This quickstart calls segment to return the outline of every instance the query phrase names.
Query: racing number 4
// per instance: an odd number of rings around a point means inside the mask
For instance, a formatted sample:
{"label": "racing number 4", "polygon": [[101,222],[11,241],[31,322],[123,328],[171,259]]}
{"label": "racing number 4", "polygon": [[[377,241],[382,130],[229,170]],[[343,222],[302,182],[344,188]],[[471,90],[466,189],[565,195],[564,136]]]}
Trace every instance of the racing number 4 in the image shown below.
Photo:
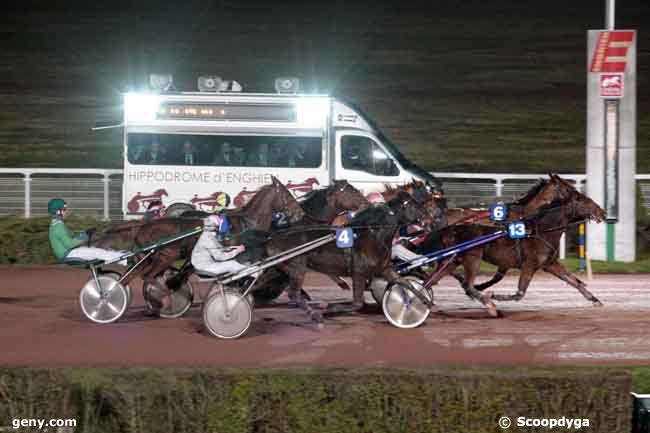
{"label": "racing number 4", "polygon": [[351,228],[336,229],[336,244],[338,248],[352,248],[354,240],[353,233]]}

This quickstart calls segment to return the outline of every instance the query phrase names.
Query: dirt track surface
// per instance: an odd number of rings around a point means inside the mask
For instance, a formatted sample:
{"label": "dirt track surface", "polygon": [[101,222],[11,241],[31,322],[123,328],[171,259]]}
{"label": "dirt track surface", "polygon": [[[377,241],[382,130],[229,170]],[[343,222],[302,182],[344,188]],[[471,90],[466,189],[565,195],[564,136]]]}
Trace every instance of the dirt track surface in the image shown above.
{"label": "dirt track surface", "polygon": [[[135,298],[125,317],[113,325],[96,325],[85,319],[78,304],[78,291],[88,277],[87,271],[60,267],[0,267],[0,364],[43,366],[198,365],[276,367],[294,365],[416,366],[433,364],[498,365],[561,364],[598,364],[617,365],[650,363],[650,341],[647,337],[647,327],[650,322],[650,275],[597,275],[588,287],[604,302],[605,307],[595,308],[573,289],[560,281],[543,275],[536,276],[523,302],[498,304],[503,317],[491,320],[478,303],[466,298],[454,280],[446,279],[435,289],[436,301],[441,312],[431,315],[425,325],[411,331],[392,327],[377,308],[368,308],[364,313],[328,318],[322,331],[310,323],[301,312],[281,305],[255,309],[253,325],[246,336],[234,341],[219,340],[209,336],[202,328],[199,306],[193,307],[186,317],[174,320],[152,319],[143,316],[139,282],[133,286]],[[319,275],[310,274],[306,288],[314,298],[331,299],[350,296]],[[509,277],[499,285],[499,292],[515,291],[517,277]]]}

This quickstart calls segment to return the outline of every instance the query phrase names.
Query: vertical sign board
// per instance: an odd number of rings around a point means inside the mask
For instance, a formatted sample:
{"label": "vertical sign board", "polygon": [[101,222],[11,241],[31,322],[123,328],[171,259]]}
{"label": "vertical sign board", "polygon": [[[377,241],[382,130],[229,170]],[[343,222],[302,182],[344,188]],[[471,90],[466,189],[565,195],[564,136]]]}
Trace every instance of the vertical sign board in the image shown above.
{"label": "vertical sign board", "polygon": [[[620,261],[633,261],[635,257],[635,235],[636,223],[635,206],[636,134],[636,30],[607,31],[603,30],[589,30],[588,34],[587,85],[587,194],[607,210],[608,230],[605,224],[588,223],[587,242],[591,258],[602,260],[608,259],[608,251],[614,259]],[[610,242],[608,250],[608,233]]]}

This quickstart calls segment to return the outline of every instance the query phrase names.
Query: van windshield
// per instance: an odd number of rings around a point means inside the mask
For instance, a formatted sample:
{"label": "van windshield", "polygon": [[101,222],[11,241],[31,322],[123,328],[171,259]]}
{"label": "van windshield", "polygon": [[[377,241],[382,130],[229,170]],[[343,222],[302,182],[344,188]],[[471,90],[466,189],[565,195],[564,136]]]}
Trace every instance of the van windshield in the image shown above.
{"label": "van windshield", "polygon": [[322,161],[323,139],[319,137],[240,136],[170,134],[129,133],[127,141],[127,156],[129,163],[137,165],[222,166],[256,167],[317,168],[321,166]]}
{"label": "van windshield", "polygon": [[387,149],[391,155],[403,168],[416,175],[426,182],[436,186],[436,188],[442,191],[442,183],[431,174],[420,167],[405,157],[399,149],[389,138],[385,136],[381,130],[370,118],[366,113],[355,104],[345,101],[344,104],[348,106],[362,116],[363,118],[372,128],[381,142]]}

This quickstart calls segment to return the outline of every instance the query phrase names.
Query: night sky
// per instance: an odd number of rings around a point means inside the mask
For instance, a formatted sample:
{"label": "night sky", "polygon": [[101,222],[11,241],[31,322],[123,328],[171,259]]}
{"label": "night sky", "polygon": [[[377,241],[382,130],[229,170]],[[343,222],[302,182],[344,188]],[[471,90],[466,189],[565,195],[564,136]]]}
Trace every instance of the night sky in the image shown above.
{"label": "night sky", "polygon": [[[534,153],[536,146],[557,146],[559,171],[584,171],[586,29],[603,28],[605,1],[499,1],[381,2],[369,1],[291,2],[191,1],[173,2],[106,2],[3,1],[0,20],[2,54],[0,65],[0,166],[119,167],[120,131],[90,132],[92,125],[120,122],[120,92],[142,87],[149,72],[172,72],[179,90],[196,90],[196,77],[208,73],[239,81],[246,91],[273,91],[274,77],[292,75],[302,78],[304,90],[343,96],[363,107],[392,139],[401,144],[407,154],[432,170],[528,171],[544,167],[536,162],[508,167],[508,149],[517,144]],[[650,66],[650,1],[617,1],[617,27],[638,29],[639,147],[646,153],[650,151]],[[639,167],[650,173],[650,163]]]}

